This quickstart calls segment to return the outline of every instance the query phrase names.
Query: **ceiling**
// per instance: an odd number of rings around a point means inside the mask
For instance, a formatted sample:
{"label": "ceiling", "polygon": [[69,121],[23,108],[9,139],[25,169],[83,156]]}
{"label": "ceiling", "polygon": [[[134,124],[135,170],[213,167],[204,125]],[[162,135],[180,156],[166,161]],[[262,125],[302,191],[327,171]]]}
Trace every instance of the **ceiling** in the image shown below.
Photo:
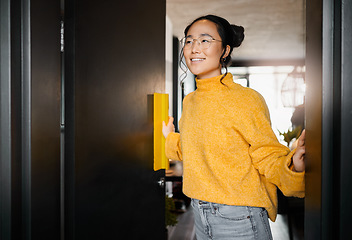
{"label": "ceiling", "polygon": [[171,21],[173,26],[173,34],[180,39],[183,37],[183,31],[185,27],[197,17],[208,14],[213,14],[221,16],[228,20],[231,24],[242,25],[245,29],[245,38],[242,44],[239,48],[234,50],[232,57],[236,61],[292,60],[302,60],[305,56],[305,0],[166,0],[167,15]]}

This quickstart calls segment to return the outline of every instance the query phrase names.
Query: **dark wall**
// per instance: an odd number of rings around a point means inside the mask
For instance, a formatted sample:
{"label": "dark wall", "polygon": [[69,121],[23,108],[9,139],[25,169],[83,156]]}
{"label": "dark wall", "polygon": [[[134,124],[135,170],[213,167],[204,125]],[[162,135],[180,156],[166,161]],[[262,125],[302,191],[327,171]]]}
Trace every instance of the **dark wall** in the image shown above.
{"label": "dark wall", "polygon": [[341,128],[341,166],[340,199],[340,210],[341,214],[340,219],[340,228],[341,236],[348,238],[352,238],[352,234],[350,230],[349,218],[352,214],[352,209],[351,205],[352,199],[352,184],[351,175],[349,170],[352,169],[352,145],[350,139],[352,135],[352,83],[351,79],[352,73],[352,28],[351,24],[352,20],[352,5],[351,1],[343,0],[341,4],[341,63]]}
{"label": "dark wall", "polygon": [[11,47],[10,34],[11,34],[10,21],[11,16],[10,11],[10,2],[8,1],[0,1],[0,43],[1,47],[0,54],[0,118],[0,239],[8,239],[11,235],[11,159],[11,127],[11,72],[11,52],[10,45]]}
{"label": "dark wall", "polygon": [[21,239],[22,230],[22,214],[23,216],[22,207],[22,167],[22,125],[22,78],[23,74],[21,70],[22,61],[21,60],[21,25],[21,1],[11,1],[11,63],[11,128],[11,183],[11,229],[12,227],[11,235],[12,239]]}
{"label": "dark wall", "polygon": [[307,37],[306,70],[307,89],[306,98],[306,122],[307,136],[306,140],[307,152],[306,186],[305,239],[351,239],[352,235],[348,224],[352,209],[350,205],[352,198],[352,181],[350,175],[352,149],[350,142],[352,115],[352,95],[350,78],[351,74],[351,45],[352,41],[351,30],[352,6],[350,1],[329,1],[314,0],[307,2]]}
{"label": "dark wall", "polygon": [[[59,124],[60,74],[59,29],[60,10],[58,1],[45,1],[39,0],[27,1],[14,0],[10,1],[2,1],[1,25],[11,27],[6,37],[2,32],[2,36],[9,41],[7,61],[1,61],[1,65],[6,65],[10,71],[9,80],[10,91],[8,91],[10,107],[9,116],[11,120],[6,129],[11,132],[11,136],[1,139],[1,146],[7,146],[10,150],[8,171],[11,181],[7,188],[11,191],[10,203],[7,207],[11,214],[7,223],[8,229],[1,229],[3,239],[46,239],[49,235],[51,239],[60,239],[60,222],[59,161],[60,157],[59,148],[60,129]],[[4,46],[2,41],[0,54],[4,57]],[[9,18],[5,21],[3,13],[6,9]],[[5,103],[1,100],[1,109]],[[6,160],[1,157],[2,164]],[[1,114],[1,123],[4,116]],[[5,2],[7,7],[3,8]],[[0,221],[2,227],[4,222]]]}
{"label": "dark wall", "polygon": [[44,239],[50,236],[50,239],[60,239],[60,84],[61,68],[60,45],[59,41],[60,37],[60,2],[56,0],[30,0],[31,16],[31,81],[31,162],[31,204],[32,226],[31,230],[33,239]]}

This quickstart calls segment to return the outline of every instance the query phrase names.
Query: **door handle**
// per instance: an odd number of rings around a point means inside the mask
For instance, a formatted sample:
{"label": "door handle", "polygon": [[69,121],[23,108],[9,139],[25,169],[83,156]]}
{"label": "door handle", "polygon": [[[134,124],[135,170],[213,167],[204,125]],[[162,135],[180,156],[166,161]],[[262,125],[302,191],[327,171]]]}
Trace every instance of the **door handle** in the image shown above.
{"label": "door handle", "polygon": [[158,182],[157,182],[160,187],[163,188],[165,187],[165,178],[163,177],[161,177]]}
{"label": "door handle", "polygon": [[166,157],[165,152],[165,138],[162,132],[162,122],[168,123],[169,101],[169,94],[154,93],[153,100],[153,112],[154,130],[153,134],[154,138],[154,171],[161,169],[169,169],[169,161]]}

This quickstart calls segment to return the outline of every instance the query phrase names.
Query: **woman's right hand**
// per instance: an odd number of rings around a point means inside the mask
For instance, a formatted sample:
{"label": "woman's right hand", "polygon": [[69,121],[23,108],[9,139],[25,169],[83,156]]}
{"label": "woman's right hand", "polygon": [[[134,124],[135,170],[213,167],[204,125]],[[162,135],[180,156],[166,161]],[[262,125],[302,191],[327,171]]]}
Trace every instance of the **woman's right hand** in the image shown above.
{"label": "woman's right hand", "polygon": [[172,132],[175,132],[175,127],[173,123],[174,118],[169,116],[169,121],[167,125],[166,125],[164,120],[163,123],[162,132],[165,138],[167,138],[168,134]]}

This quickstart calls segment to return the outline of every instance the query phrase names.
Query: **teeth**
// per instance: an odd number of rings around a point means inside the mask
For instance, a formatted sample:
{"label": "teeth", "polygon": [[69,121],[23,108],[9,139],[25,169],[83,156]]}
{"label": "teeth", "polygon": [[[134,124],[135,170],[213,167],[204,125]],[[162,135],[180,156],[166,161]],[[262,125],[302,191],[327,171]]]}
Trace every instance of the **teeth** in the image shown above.
{"label": "teeth", "polygon": [[195,58],[190,60],[194,62],[195,61],[203,61],[205,59]]}

